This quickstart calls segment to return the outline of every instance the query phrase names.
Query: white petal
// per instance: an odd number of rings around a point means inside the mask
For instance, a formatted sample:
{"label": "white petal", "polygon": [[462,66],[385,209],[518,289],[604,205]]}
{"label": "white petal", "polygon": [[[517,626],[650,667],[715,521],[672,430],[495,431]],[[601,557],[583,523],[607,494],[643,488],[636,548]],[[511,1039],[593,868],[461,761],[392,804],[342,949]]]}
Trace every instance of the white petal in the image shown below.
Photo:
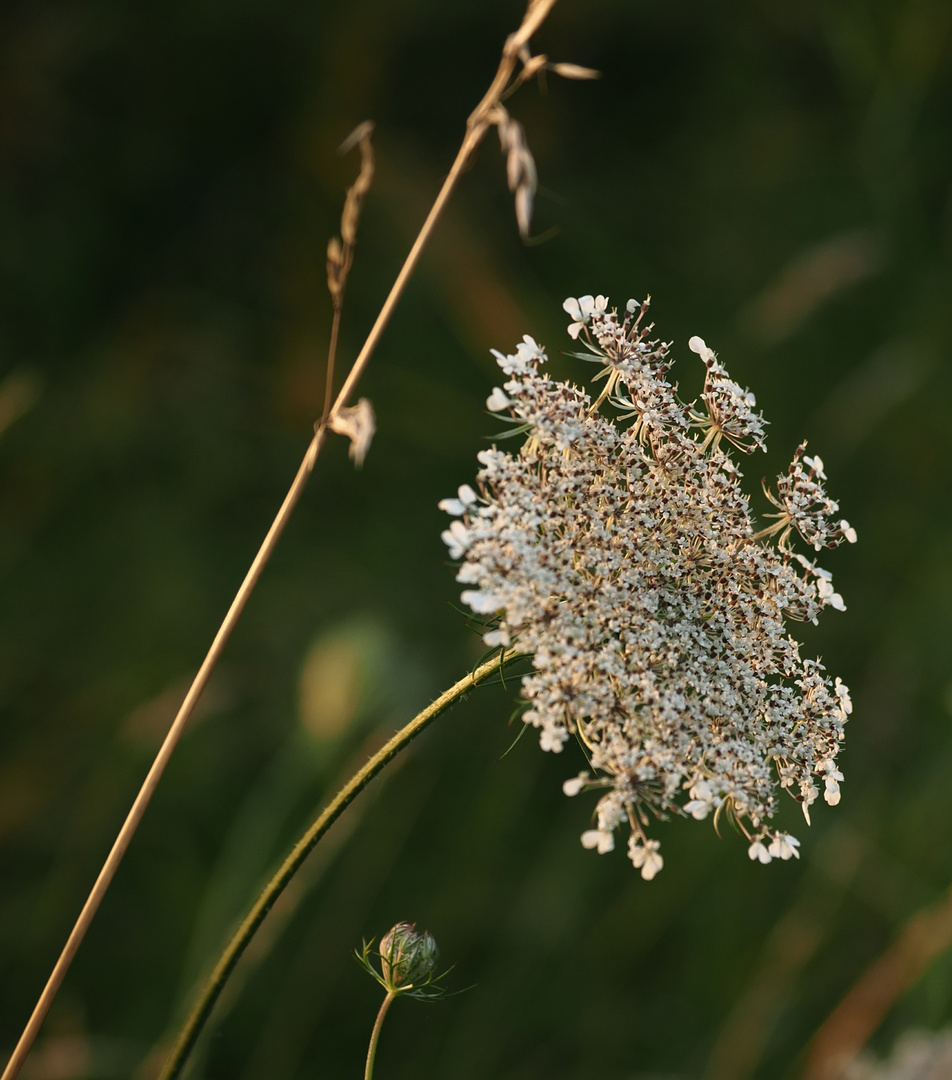
{"label": "white petal", "polygon": [[577,299],[581,311],[582,317],[587,321],[593,313],[595,305],[595,298],[591,295],[587,294]]}
{"label": "white petal", "polygon": [[452,559],[460,558],[471,542],[471,535],[461,521],[457,520],[452,522],[450,528],[441,534],[442,541],[450,548],[449,554]]}
{"label": "white petal", "polygon": [[560,753],[568,736],[568,732],[561,732],[550,727],[543,727],[540,733],[539,743],[542,750],[547,752]]}
{"label": "white petal", "polygon": [[750,846],[748,850],[749,859],[758,861],[763,864],[769,863],[772,858],[766,846],[760,841],[755,841]]}
{"label": "white petal", "polygon": [[503,624],[498,628],[483,635],[483,640],[486,645],[492,648],[501,647],[506,647],[510,644],[511,638],[508,628]]}
{"label": "white petal", "polygon": [[581,838],[581,842],[584,847],[588,849],[597,849],[599,854],[604,854],[614,849],[614,839],[613,834],[604,830],[597,829],[589,830],[582,834]]}
{"label": "white petal", "polygon": [[562,785],[563,792],[567,796],[572,797],[578,794],[584,788],[587,778],[580,776],[572,778],[568,779]]}
{"label": "white petal", "polygon": [[491,614],[505,606],[499,597],[487,592],[476,590],[467,590],[461,593],[461,601],[475,612],[479,614]]}
{"label": "white petal", "polygon": [[713,351],[709,348],[701,337],[695,335],[690,338],[688,344],[689,349],[699,355],[706,363],[715,359]]}
{"label": "white petal", "polygon": [[852,713],[852,704],[848,688],[838,676],[835,680],[835,691],[840,700],[841,707],[846,714]]}
{"label": "white petal", "polygon": [[646,859],[641,869],[641,876],[646,881],[651,881],[663,867],[663,857],[657,853],[652,853]]}

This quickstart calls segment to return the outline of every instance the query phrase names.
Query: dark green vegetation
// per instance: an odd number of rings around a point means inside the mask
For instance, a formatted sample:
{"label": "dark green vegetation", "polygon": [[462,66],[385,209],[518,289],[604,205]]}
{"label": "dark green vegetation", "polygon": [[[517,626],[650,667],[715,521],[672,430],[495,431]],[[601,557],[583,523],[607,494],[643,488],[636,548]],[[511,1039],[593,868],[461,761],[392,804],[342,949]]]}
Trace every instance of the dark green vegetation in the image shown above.
{"label": "dark green vegetation", "polygon": [[[340,438],[329,447],[57,1001],[36,1055],[73,1054],[66,1077],[129,1077],[188,1002],[192,985],[285,847],[313,816],[336,778],[475,662],[480,647],[459,616],[436,503],[474,475],[475,454],[498,424],[482,410],[498,372],[489,354],[530,332],[554,354],[569,346],[560,302],[568,295],[653,296],[660,336],[673,340],[686,395],[701,385],[687,337],[702,334],[771,420],[770,453],[746,467],[755,507],[759,475],[774,475],[807,436],[861,542],[823,558],[848,606],[802,636],[854,692],[840,807],[817,806],[811,831],[786,807],[804,854],[799,864],[751,865],[741,838],[686,820],[660,827],[666,869],[649,886],[619,852],[601,858],[578,845],[590,805],[560,794],[579,758],[543,755],[528,737],[505,759],[512,694],[484,688],[435,727],[329,840],[218,1011],[203,1067],[209,1080],[358,1077],[378,996],[349,953],[402,918],[432,930],[466,994],[431,1007],[396,1005],[377,1058],[380,1080],[598,1080],[794,1078],[816,1026],[911,916],[952,883],[952,469],[952,9],[945,0],[664,0],[562,0],[535,44],[554,58],[601,68],[603,81],[527,87],[511,101],[541,170],[535,231],[560,230],[539,246],[520,245],[495,137],[483,146],[361,385],[378,410],[378,435],[362,473],[354,473]],[[0,1044],[11,1048],[172,714],[295,471],[320,410],[329,310],[322,263],[356,164],[334,150],[359,120],[377,120],[378,176],[366,205],[344,316],[341,363],[353,357],[522,11],[518,2],[242,1],[5,4],[0,23],[0,415],[26,410],[0,437]],[[876,1039],[883,1046],[909,1024],[938,1026],[952,1019],[952,957],[940,957],[892,1010]]]}

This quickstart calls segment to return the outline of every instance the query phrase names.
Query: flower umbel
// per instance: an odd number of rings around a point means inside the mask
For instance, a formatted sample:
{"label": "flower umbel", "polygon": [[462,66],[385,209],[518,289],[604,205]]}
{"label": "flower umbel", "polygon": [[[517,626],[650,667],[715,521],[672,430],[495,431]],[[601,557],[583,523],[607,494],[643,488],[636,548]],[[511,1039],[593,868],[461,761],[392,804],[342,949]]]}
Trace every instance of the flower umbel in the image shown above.
{"label": "flower umbel", "polygon": [[[532,655],[533,672],[523,678],[524,721],[539,729],[541,748],[558,753],[571,735],[579,739],[590,767],[563,785],[566,795],[599,789],[595,826],[582,834],[582,844],[601,853],[613,850],[615,829],[627,822],[629,858],[647,881],[664,865],[658,843],[645,834],[652,816],[729,817],[748,838],[750,857],[761,862],[799,857],[797,838],[770,828],[779,788],[786,788],[807,812],[822,790],[829,805],[839,801],[842,776],[835,761],[851,705],[846,686],[827,677],[819,660],[803,659],[786,621],[815,621],[825,607],[846,608],[827,571],[790,548],[794,532],[816,551],[857,537],[825,490],[822,461],[798,448],[792,464],[768,497],[777,509],[774,524],[756,529],[731,448],[747,453],[764,448],[764,419],[753,411],[754,396],[734,382],[701,338],[689,342],[708,369],[700,402],[685,405],[668,379],[669,345],[651,339],[644,318],[648,304],[629,301],[621,318],[604,297],[584,296],[564,303],[573,320],[568,332],[589,350],[580,356],[601,364],[606,383],[595,404],[582,389],[553,379],[544,371],[545,352],[528,336],[512,355],[495,354],[507,381],[491,395],[489,406],[527,430],[519,451],[482,450],[476,490],[466,485],[440,505],[456,519],[443,535],[459,568],[463,603],[492,622],[484,638],[492,646],[517,641],[519,650]],[[599,410],[606,400],[618,413],[613,420]]]}

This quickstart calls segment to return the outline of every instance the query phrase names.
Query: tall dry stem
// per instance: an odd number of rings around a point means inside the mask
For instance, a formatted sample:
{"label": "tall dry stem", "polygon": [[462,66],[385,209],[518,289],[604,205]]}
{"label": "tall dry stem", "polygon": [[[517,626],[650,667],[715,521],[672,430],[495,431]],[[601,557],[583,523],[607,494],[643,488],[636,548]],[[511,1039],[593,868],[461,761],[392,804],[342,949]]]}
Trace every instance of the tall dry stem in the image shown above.
{"label": "tall dry stem", "polygon": [[[243,611],[307,483],[329,429],[333,430],[362,376],[399,299],[468,160],[498,118],[495,113],[519,66],[533,65],[527,43],[552,10],[556,0],[530,0],[520,26],[505,42],[498,69],[487,92],[467,120],[465,135],[455,159],[413,245],[334,403],[320,420],[285,499],[228,610],[116,838],[7,1065],[0,1080],[13,1080],[17,1077],[64,978],[129,845],[169,761]],[[561,72],[571,78],[593,76],[589,74]]]}

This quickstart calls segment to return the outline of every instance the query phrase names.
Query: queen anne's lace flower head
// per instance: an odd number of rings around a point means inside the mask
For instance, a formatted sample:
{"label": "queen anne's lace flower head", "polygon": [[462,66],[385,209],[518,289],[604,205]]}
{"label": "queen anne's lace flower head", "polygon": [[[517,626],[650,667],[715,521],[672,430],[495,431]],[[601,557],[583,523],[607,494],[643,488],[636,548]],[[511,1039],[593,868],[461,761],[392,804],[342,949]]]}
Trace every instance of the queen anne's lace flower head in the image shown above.
{"label": "queen anne's lace flower head", "polygon": [[[584,746],[590,768],[563,784],[567,796],[599,789],[594,826],[582,834],[582,844],[601,853],[614,849],[616,829],[628,824],[628,856],[648,881],[664,866],[658,841],[647,837],[650,815],[729,816],[748,837],[750,858],[764,863],[799,856],[797,838],[769,827],[777,808],[778,784],[800,802],[806,816],[821,790],[828,805],[838,803],[843,776],[835,760],[852,705],[845,684],[828,679],[820,662],[802,658],[785,620],[815,620],[825,607],[846,608],[827,571],[789,547],[794,531],[817,551],[857,537],[825,490],[822,461],[798,448],[788,472],[767,495],[777,510],[773,523],[757,531],[729,447],[749,453],[764,446],[764,423],[751,394],[733,381],[700,337],[688,343],[708,369],[700,404],[685,406],[668,380],[669,345],[649,339],[652,326],[642,324],[648,302],[629,301],[621,319],[602,296],[566,300],[570,334],[588,349],[579,355],[600,364],[605,386],[595,403],[577,386],[553,380],[542,368],[545,352],[527,335],[512,356],[494,353],[507,380],[490,395],[486,405],[526,430],[526,440],[515,454],[492,448],[479,453],[478,493],[467,484],[439,505],[455,518],[443,535],[452,558],[461,560],[462,602],[490,623],[483,639],[492,647],[513,645],[532,658],[533,671],[522,679],[524,721],[538,729],[542,749],[558,753],[572,735]],[[614,421],[599,411],[606,399],[619,412]]]}

